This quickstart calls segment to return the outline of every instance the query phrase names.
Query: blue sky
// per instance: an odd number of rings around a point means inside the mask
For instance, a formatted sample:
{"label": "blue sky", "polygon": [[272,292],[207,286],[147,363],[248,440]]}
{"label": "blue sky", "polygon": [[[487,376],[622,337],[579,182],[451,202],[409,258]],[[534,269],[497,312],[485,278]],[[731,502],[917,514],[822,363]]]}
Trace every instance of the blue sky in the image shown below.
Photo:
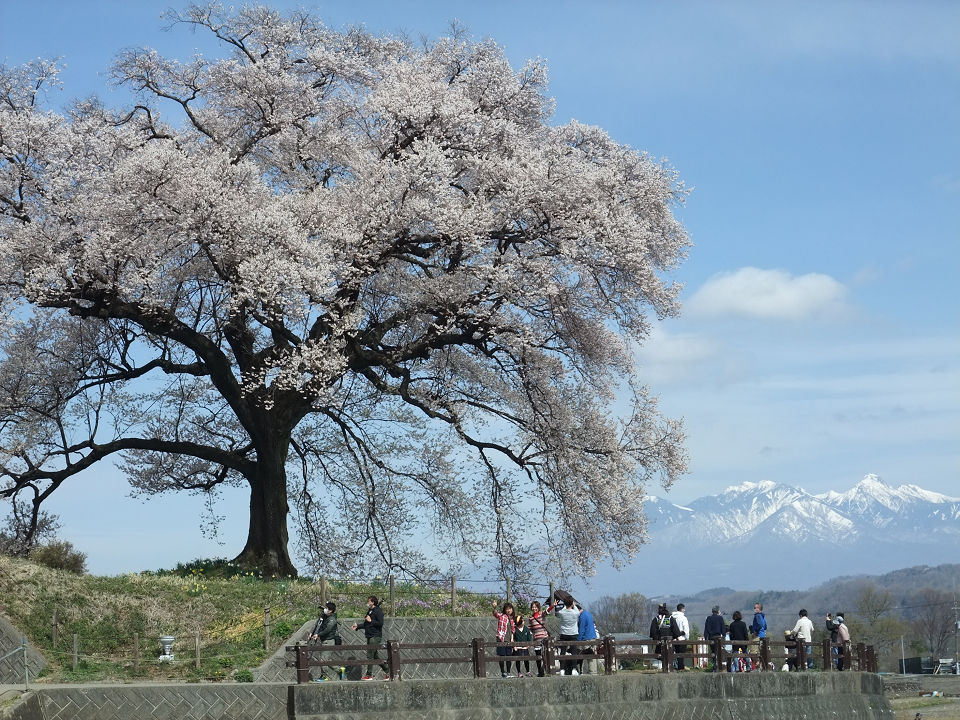
{"label": "blue sky", "polygon": [[[680,212],[695,245],[675,278],[685,284],[683,315],[659,325],[639,355],[641,375],[660,396],[664,411],[687,420],[692,471],[667,497],[681,503],[746,480],[778,480],[817,492],[848,488],[869,472],[894,485],[908,483],[960,497],[960,306],[955,283],[960,257],[960,4],[945,1],[699,2],[411,2],[269,3],[278,8],[304,4],[317,9],[328,25],[364,24],[371,30],[438,37],[456,17],[478,38],[492,37],[505,47],[515,66],[536,55],[547,59],[558,124],[572,119],[601,126],[621,142],[669,160],[693,191]],[[246,538],[246,499],[241,493],[224,498],[223,546],[202,537],[196,522],[204,507],[198,499],[171,497],[145,503],[127,498],[122,479],[105,467],[61,489],[50,508],[63,519],[63,535],[88,554],[91,571],[109,573],[155,568],[202,556],[236,554]],[[105,83],[111,59],[121,48],[146,45],[184,57],[207,40],[183,28],[161,32],[161,3],[122,1],[1,1],[0,56],[13,65],[39,56],[61,56],[67,65],[64,90],[53,102],[96,93],[110,103],[124,100]]]}

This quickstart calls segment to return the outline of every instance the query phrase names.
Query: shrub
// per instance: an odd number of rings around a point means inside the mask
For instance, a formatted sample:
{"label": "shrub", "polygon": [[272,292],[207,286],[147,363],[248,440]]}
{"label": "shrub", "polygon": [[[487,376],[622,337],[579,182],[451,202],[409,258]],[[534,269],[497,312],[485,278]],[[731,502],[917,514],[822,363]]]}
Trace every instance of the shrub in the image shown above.
{"label": "shrub", "polygon": [[84,574],[86,570],[86,554],[74,549],[72,543],[65,541],[53,541],[46,545],[39,546],[30,551],[30,559],[36,562],[57,570],[63,570],[78,574]]}
{"label": "shrub", "polygon": [[253,672],[249,669],[240,669],[234,672],[234,678],[235,682],[248,682],[252,683],[254,680]]}

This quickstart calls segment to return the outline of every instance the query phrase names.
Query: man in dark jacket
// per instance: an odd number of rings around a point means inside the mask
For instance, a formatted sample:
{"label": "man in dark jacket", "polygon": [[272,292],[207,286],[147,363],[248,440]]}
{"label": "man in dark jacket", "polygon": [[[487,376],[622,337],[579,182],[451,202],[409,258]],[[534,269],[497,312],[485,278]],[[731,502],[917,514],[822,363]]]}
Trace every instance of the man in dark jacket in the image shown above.
{"label": "man in dark jacket", "polygon": [[[704,635],[709,644],[710,652],[713,653],[716,648],[716,641],[723,638],[727,631],[727,627],[723,617],[720,613],[720,606],[713,606],[711,613],[706,619],[704,625]],[[714,663],[714,671],[719,672],[719,667]]]}
{"label": "man in dark jacket", "polygon": [[827,632],[829,632],[830,636],[832,663],[835,668],[837,665],[837,658],[838,650],[836,646],[838,638],[838,634],[839,622],[828,613],[827,612],[825,624]]}
{"label": "man in dark jacket", "polygon": [[[382,630],[384,622],[384,616],[377,596],[369,596],[367,601],[368,611],[363,623],[352,625],[353,630],[363,629],[368,647],[366,658],[380,660],[378,650],[382,642]],[[390,680],[389,669],[385,662],[378,663],[385,674],[385,679]],[[373,680],[372,671],[372,664],[368,664],[366,675],[361,679],[366,680]]]}
{"label": "man in dark jacket", "polygon": [[[338,622],[336,614],[336,605],[332,602],[327,602],[324,607],[322,613],[314,627],[308,638],[308,642],[322,645],[327,640],[335,640],[338,626]],[[323,681],[328,679],[325,670],[325,666],[322,666],[321,673],[321,677],[316,681]]]}

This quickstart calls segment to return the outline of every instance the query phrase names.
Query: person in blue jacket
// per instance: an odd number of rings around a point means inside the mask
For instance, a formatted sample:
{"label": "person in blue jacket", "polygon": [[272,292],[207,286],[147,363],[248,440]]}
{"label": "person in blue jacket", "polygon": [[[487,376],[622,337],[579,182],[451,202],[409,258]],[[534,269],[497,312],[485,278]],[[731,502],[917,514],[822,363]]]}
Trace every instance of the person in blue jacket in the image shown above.
{"label": "person in blue jacket", "polygon": [[767,626],[763,611],[763,605],[760,603],[754,603],[754,617],[750,629],[752,636],[759,638],[765,638],[766,634]]}
{"label": "person in blue jacket", "polygon": [[[595,622],[591,613],[586,608],[581,608],[580,614],[578,620],[578,641],[583,641],[596,640],[598,637]],[[595,652],[595,647],[585,646],[580,649],[580,654],[590,654]],[[578,672],[583,675],[583,659],[578,662]],[[588,662],[588,670],[595,667],[595,663],[592,660]]]}

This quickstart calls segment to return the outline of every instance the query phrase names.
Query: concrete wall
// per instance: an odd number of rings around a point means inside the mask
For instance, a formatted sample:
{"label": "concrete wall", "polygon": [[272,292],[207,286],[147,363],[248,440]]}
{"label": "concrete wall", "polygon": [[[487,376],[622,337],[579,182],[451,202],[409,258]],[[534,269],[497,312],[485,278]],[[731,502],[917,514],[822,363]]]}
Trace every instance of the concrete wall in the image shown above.
{"label": "concrete wall", "polygon": [[391,682],[335,682],[298,686],[253,684],[102,686],[39,689],[24,697],[24,702],[9,710],[4,720],[175,720],[186,718],[221,720],[555,720],[559,717],[603,720],[799,720],[894,720],[878,676],[851,672],[847,673],[653,674],[622,673],[612,676],[469,680],[430,680]]}
{"label": "concrete wall", "polygon": [[553,720],[559,717],[622,720],[824,720],[893,720],[894,715],[882,693],[882,685],[877,676],[854,673],[757,673],[733,675],[697,673],[662,675],[623,673],[614,676],[558,677],[545,679],[456,681],[449,680],[391,683],[341,683],[293,687],[294,716],[299,720],[375,720],[382,718],[437,720]]}

